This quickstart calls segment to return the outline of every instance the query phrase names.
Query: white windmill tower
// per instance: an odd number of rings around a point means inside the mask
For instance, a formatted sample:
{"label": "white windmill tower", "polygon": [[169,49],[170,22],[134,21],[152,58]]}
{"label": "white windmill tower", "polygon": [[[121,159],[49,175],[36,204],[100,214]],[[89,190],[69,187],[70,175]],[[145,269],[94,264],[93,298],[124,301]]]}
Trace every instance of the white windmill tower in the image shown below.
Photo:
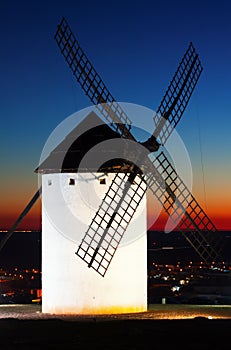
{"label": "white windmill tower", "polygon": [[[86,314],[134,312],[147,310],[147,236],[143,233],[129,244],[121,244],[127,235],[133,235],[133,221],[137,231],[146,233],[146,192],[147,188],[156,196],[169,216],[202,259],[206,262],[217,261],[221,251],[221,242],[217,239],[216,228],[176,172],[165,155],[163,146],[180,120],[187,105],[202,71],[201,64],[194,47],[190,44],[154,116],[155,132],[143,143],[138,143],[130,129],[131,120],[110,93],[81,48],[64,17],[55,35],[55,39],[72,72],[88,97],[108,124],[103,123],[97,114],[92,112],[56,147],[37,169],[42,177],[42,311],[46,313],[71,313]],[[82,160],[90,149],[109,139],[115,139],[125,143],[125,151],[130,142],[134,144],[136,157],[133,162],[126,161],[126,154],[122,157],[109,157],[111,161],[106,162],[97,168],[92,156],[90,163],[82,164]],[[94,188],[97,199],[95,203],[97,210],[93,213],[86,205],[84,198]],[[39,196],[37,192],[12,229],[30,209]],[[72,214],[77,211],[85,223],[89,222],[87,230],[79,221],[74,219]],[[75,240],[66,238],[75,237],[77,231],[80,238],[77,248]],[[139,147],[145,148],[145,156],[139,154]],[[155,161],[148,156],[156,151]],[[109,148],[106,153],[114,152],[114,148]]]}
{"label": "white windmill tower", "polygon": [[[57,314],[65,313],[85,314],[135,312],[147,310],[147,271],[146,202],[144,194],[145,182],[137,179],[131,186],[126,197],[132,209],[133,221],[126,229],[124,223],[130,221],[131,214],[121,208],[118,212],[119,224],[114,223],[108,231],[106,240],[102,244],[98,254],[103,254],[99,260],[105,260],[100,262],[96,259],[91,265],[98,273],[89,268],[91,258],[89,256],[87,265],[74,254],[85,233],[95,211],[99,207],[109,188],[112,198],[121,198],[123,184],[130,173],[130,164],[123,159],[114,159],[116,149],[105,149],[105,143],[110,144],[112,140],[121,141],[120,135],[100,120],[96,113],[91,111],[78,126],[71,131],[40,165],[36,172],[40,173],[43,192],[42,201],[42,312]],[[106,221],[102,218],[90,227],[95,228],[97,237],[91,243],[91,249],[97,249],[100,237],[107,225]],[[104,208],[101,214],[106,212],[111,215],[114,208],[110,202],[104,200]],[[82,159],[96,145],[96,150],[87,162],[83,163]],[[98,156],[100,152],[107,161],[98,169]],[[107,267],[113,256],[113,261],[106,274]],[[134,228],[140,234],[134,238]],[[134,209],[139,205],[139,207],[134,214]],[[117,182],[113,180],[117,175]],[[116,250],[120,242],[120,249]],[[128,239],[130,244],[125,244]]]}

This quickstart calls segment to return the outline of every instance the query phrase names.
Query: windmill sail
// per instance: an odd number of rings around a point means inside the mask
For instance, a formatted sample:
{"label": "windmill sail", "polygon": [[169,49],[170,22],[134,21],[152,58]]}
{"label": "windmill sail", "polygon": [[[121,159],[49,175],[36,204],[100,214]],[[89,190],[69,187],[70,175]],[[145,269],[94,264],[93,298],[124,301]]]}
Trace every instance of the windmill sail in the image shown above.
{"label": "windmill sail", "polygon": [[182,59],[178,68],[161,102],[154,117],[154,121],[156,126],[154,133],[154,136],[159,138],[162,144],[166,144],[165,143],[180,120],[185,110],[194,89],[201,74],[203,69],[197,53],[192,43],[191,42],[185,54]]}
{"label": "windmill sail", "polygon": [[1,240],[0,243],[0,251],[1,251],[9,239],[17,228],[24,218],[29,212],[32,208],[35,203],[38,199],[40,197],[42,188],[40,187],[29,202],[10,229],[6,234]]}
{"label": "windmill sail", "polygon": [[85,93],[93,104],[99,109],[101,113],[110,124],[115,131],[121,133],[119,134],[123,137],[134,139],[129,131],[131,127],[132,122],[130,119],[121,107],[115,100],[98,74],[80,46],[64,17],[59,25],[55,35],[55,39],[61,51],[73,74]]}
{"label": "windmill sail", "polygon": [[221,237],[218,233],[216,227],[196,200],[175,170],[163,152],[161,152],[153,161],[155,167],[164,179],[167,187],[160,186],[152,174],[146,180],[148,187],[160,202],[172,221],[182,233],[186,239],[193,247],[204,262],[208,263],[212,261],[217,261],[220,257],[222,249],[222,241]]}
{"label": "windmill sail", "polygon": [[198,81],[203,69],[197,53],[192,43],[191,42],[181,61],[176,72],[175,73],[161,102],[154,116],[154,121],[155,127],[153,135],[142,144],[146,147],[152,149],[152,143],[157,139],[163,145],[164,145],[176,126],[179,122],[188,104],[189,100]]}
{"label": "windmill sail", "polygon": [[76,254],[81,258],[91,267],[101,275],[104,276],[123,236],[134,214],[146,191],[146,187],[145,182],[142,177],[129,173],[126,174],[118,172],[115,176],[111,186],[109,188],[103,200],[78,248]]}
{"label": "windmill sail", "polygon": [[[181,197],[177,197],[172,188],[172,183],[162,177],[164,174],[159,172],[158,165],[147,157],[145,161],[150,169],[151,162],[151,176],[146,179],[140,174],[136,167],[130,174],[116,175],[90,225],[76,253],[91,267],[104,276],[124,233],[148,187],[150,187],[152,191],[161,201],[171,218],[177,220],[173,214],[178,211],[174,210],[175,206],[183,213],[185,203],[181,201]],[[131,122],[129,118],[112,96],[80,46],[65,19],[63,18],[55,35],[55,39],[72,72],[88,97],[99,110],[114,129],[124,138],[136,141],[130,130]],[[180,120],[201,74],[202,68],[200,60],[191,42],[166,92],[154,117],[155,129],[153,135],[146,141],[141,144],[151,152],[157,151],[159,147],[158,139],[163,146]],[[201,234],[202,226],[197,224],[198,220],[205,224],[206,220],[209,222],[206,227],[207,231],[215,232],[215,228],[194,198],[191,206],[195,205],[196,209],[192,210],[190,203],[183,222],[190,232],[186,238],[202,257],[206,260],[217,255],[216,249],[211,248],[208,253],[208,241]],[[135,199],[138,193],[134,194],[134,203],[130,193],[132,186],[129,176],[139,184],[139,199]],[[132,199],[129,205],[127,201],[127,197]],[[123,217],[118,213],[123,210]],[[158,190],[162,189],[160,198]],[[156,190],[152,189],[155,182]],[[195,230],[199,235],[193,235]],[[199,217],[197,213],[198,208],[200,212]]]}

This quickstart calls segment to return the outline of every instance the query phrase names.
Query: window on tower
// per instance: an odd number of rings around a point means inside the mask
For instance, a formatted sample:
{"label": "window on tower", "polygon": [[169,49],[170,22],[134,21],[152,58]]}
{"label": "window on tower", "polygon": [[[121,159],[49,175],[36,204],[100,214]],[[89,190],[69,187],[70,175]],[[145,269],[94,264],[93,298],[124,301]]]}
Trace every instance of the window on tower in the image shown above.
{"label": "window on tower", "polygon": [[71,178],[69,180],[69,185],[75,185],[75,179]]}
{"label": "window on tower", "polygon": [[100,184],[101,184],[105,185],[106,183],[106,179],[105,178],[101,178],[100,180],[99,178]]}

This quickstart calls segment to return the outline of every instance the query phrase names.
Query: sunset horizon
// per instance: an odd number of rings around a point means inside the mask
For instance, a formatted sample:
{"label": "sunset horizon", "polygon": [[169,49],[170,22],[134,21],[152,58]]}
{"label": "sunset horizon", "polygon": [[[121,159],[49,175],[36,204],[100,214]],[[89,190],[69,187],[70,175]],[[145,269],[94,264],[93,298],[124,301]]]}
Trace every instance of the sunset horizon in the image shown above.
{"label": "sunset horizon", "polygon": [[[154,4],[149,1],[129,3],[120,2],[112,3],[110,11],[102,0],[100,4],[91,1],[90,9],[84,3],[78,4],[69,1],[54,7],[51,2],[40,1],[37,5],[14,2],[3,4],[3,18],[1,22],[2,45],[5,49],[1,57],[2,97],[1,124],[1,179],[0,230],[9,230],[22,212],[38,188],[38,178],[35,171],[39,164],[43,148],[53,131],[72,115],[89,107],[91,103],[74,78],[60,52],[54,39],[58,23],[65,17],[92,63],[117,101],[125,101],[141,106],[154,112],[158,107],[190,42],[194,45],[202,65],[203,70],[187,107],[176,129],[191,163],[192,181],[192,194],[219,231],[231,229],[231,195],[230,176],[231,172],[230,153],[231,146],[230,141],[230,50],[228,46],[231,30],[229,14],[231,9],[230,3],[225,2],[220,6],[214,2],[208,4],[199,2],[188,12],[180,2],[175,4],[171,2]],[[16,229],[41,230],[41,200],[40,198]],[[148,229],[164,230],[166,221],[165,213],[156,219],[156,206],[149,205],[147,211]],[[149,119],[140,117],[142,126],[147,124],[150,134],[154,129],[153,115]],[[102,6],[109,15],[102,15]],[[136,117],[131,121],[136,125]]]}

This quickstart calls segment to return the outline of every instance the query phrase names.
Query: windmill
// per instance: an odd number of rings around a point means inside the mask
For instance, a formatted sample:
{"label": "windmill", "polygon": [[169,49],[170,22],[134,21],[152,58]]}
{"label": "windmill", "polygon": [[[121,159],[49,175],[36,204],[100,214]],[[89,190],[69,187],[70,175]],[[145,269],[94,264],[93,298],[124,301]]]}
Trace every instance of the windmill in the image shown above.
{"label": "windmill", "polygon": [[[50,282],[54,273],[54,266],[50,263],[52,269],[43,271],[43,311],[57,313],[74,312],[79,309],[83,313],[91,311],[98,312],[112,310],[110,302],[102,307],[95,302],[105,288],[109,288],[112,295],[111,285],[107,281],[114,281],[113,287],[123,281],[124,285],[123,294],[128,286],[124,281],[128,278],[128,283],[135,283],[136,279],[129,280],[131,271],[125,273],[122,280],[108,276],[113,268],[111,262],[119,255],[118,248],[124,235],[144,200],[147,187],[160,202],[164,209],[204,262],[219,261],[222,245],[215,226],[206,214],[177,173],[164,152],[164,146],[183,114],[200,76],[202,71],[202,67],[197,53],[192,43],[188,47],[170,84],[154,116],[154,132],[145,142],[138,142],[132,133],[131,126],[132,122],[121,106],[113,97],[78,43],[65,18],[59,24],[55,35],[55,39],[60,50],[73,74],[87,96],[107,122],[109,127],[105,129],[110,138],[114,132],[124,142],[131,141],[146,149],[146,158],[141,160],[139,156],[134,163],[110,165],[113,169],[110,183],[95,214],[91,217],[91,222],[75,252],[78,258],[78,262],[71,262],[78,265],[75,269],[82,269],[82,261],[87,268],[82,275],[77,275],[77,279],[82,281],[81,292],[73,287],[73,282],[69,285],[69,278],[62,293],[54,298],[54,289],[60,287],[62,276],[66,274],[62,272],[63,260],[59,266],[60,271],[56,278],[55,287]],[[140,263],[143,269],[139,270],[142,277],[141,287],[137,286],[140,299],[137,307],[131,306],[127,308],[123,303],[119,311],[146,310],[146,297],[145,254],[142,252]],[[41,187],[29,203],[2,242],[2,247],[17,226],[32,207],[41,193]],[[55,251],[51,248],[55,243],[56,237],[52,232],[49,247],[45,247],[45,257],[43,267]],[[41,164],[37,171],[45,174],[44,179],[48,179],[48,187],[55,180],[54,173],[50,178],[46,178],[45,164]],[[73,292],[70,303],[62,304],[68,286]],[[89,298],[85,302],[85,296],[91,288],[95,289],[96,284],[100,286],[98,294],[94,291],[89,304]],[[86,276],[93,268],[97,273],[97,278],[91,274],[86,286]],[[76,292],[81,302],[81,306],[75,307]],[[112,306],[115,313],[118,308],[117,300]],[[42,186],[44,198],[47,192],[46,186]],[[72,176],[69,180],[71,185],[77,179]],[[63,240],[58,247],[60,253],[63,249]],[[92,114],[86,118],[92,121],[96,116]],[[154,159],[148,156],[153,153],[158,153]],[[145,239],[142,243],[142,249],[145,249]],[[130,256],[135,255],[135,251],[129,252]],[[44,291],[49,283],[47,290],[44,297]],[[133,305],[135,299],[130,298]],[[114,292],[118,294],[116,287]]]}
{"label": "windmill", "polygon": [[[130,184],[139,176],[146,185],[158,199],[167,213],[177,225],[179,229],[204,262],[210,263],[219,259],[222,246],[215,226],[206,214],[177,173],[162,150],[151,164],[152,171],[149,178],[143,178],[139,168],[134,166],[126,180]],[[128,222],[123,222],[123,216],[116,220],[116,216],[126,194],[126,189],[130,186],[125,186],[119,199],[113,196],[113,186],[118,187],[121,180],[117,173],[112,184],[104,198],[77,250],[76,254],[91,267],[104,276],[121,239],[134,213],[146,190],[144,186],[138,200],[133,202],[132,211],[129,203],[125,210],[126,214],[130,208]],[[131,121],[115,100],[83,51],[64,17],[55,35],[55,39],[68,65],[76,79],[91,102],[97,106],[102,114],[115,130],[120,133],[121,137],[136,141],[130,130]],[[154,117],[155,128],[153,134],[148,140],[142,143],[150,153],[155,152],[164,145],[181,118],[184,112],[203,69],[197,53],[191,42],[160,104]],[[109,245],[113,238],[113,233],[122,223],[124,228],[119,237],[116,246]],[[107,216],[107,210],[111,207],[116,208],[111,216]],[[112,229],[112,222],[117,222],[117,227]],[[102,232],[100,236],[96,233],[100,230]],[[108,244],[103,248],[105,240]],[[94,242],[95,248],[90,245]],[[111,253],[107,254],[110,247]],[[176,194],[177,190],[181,192]]]}

